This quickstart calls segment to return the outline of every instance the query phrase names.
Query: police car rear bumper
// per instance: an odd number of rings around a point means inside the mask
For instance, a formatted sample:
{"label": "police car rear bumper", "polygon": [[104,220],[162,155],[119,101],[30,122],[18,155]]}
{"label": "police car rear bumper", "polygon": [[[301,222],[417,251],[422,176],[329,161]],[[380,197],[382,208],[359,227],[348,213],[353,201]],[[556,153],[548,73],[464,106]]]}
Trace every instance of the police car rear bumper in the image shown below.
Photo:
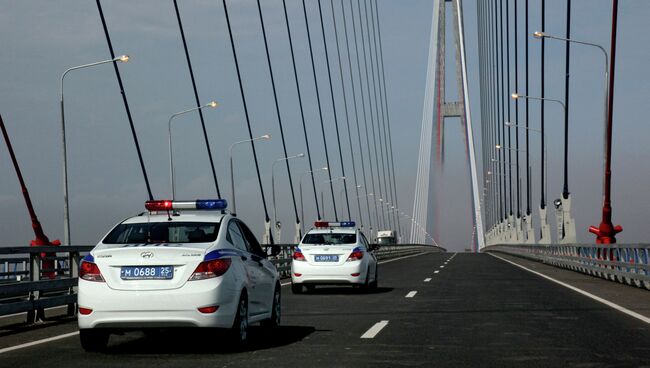
{"label": "police car rear bumper", "polygon": [[353,261],[337,266],[318,266],[310,265],[306,262],[293,261],[292,265],[291,275],[293,284],[357,284],[364,283],[366,278],[366,270],[364,264],[360,261]]}

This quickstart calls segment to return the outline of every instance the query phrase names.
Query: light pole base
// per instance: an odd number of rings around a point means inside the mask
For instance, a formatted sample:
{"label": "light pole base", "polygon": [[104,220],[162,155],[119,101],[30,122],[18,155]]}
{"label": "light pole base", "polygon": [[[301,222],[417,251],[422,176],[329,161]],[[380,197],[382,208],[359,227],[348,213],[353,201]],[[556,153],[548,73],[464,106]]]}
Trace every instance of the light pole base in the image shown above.
{"label": "light pole base", "polygon": [[295,226],[295,231],[294,244],[299,244],[302,238],[301,223],[296,223]]}
{"label": "light pole base", "polygon": [[563,237],[558,241],[562,244],[573,244],[577,243],[577,239],[576,230],[575,220],[571,216],[571,205],[572,199],[570,193],[568,198],[564,199],[563,197],[560,198],[562,202],[563,220]]}
{"label": "light pole base", "polygon": [[525,236],[524,243],[527,244],[535,244],[535,236],[532,224],[532,216],[530,215],[524,215],[522,220],[524,228],[524,232]]}
{"label": "light pole base", "polygon": [[265,232],[263,238],[263,244],[271,244],[271,225],[270,221],[266,221],[264,227],[265,225]]}

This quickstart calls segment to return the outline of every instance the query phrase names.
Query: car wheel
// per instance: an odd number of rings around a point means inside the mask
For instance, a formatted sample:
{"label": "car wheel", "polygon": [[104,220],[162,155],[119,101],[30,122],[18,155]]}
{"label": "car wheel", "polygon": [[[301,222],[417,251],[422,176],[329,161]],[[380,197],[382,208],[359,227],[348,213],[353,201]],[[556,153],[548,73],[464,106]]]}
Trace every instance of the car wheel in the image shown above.
{"label": "car wheel", "polygon": [[80,329],[79,333],[81,345],[84,350],[88,352],[100,352],[105,350],[109,339],[109,335],[108,331],[106,331],[95,329]]}
{"label": "car wheel", "polygon": [[247,298],[245,292],[243,292],[240,298],[237,309],[233,325],[230,331],[231,337],[231,341],[235,348],[243,348],[246,344],[248,340],[248,329],[249,325],[248,318],[248,307]]}
{"label": "car wheel", "polygon": [[366,292],[368,291],[370,287],[369,278],[370,274],[369,271],[369,267],[366,273],[365,283],[361,284],[360,285],[359,291],[362,292]]}
{"label": "car wheel", "polygon": [[262,326],[269,329],[275,328],[279,326],[281,318],[281,294],[279,285],[277,284],[274,292],[272,308],[271,318],[263,321],[261,323]]}
{"label": "car wheel", "polygon": [[370,286],[370,290],[377,290],[378,286],[378,266],[376,266],[375,271],[375,277],[372,283],[370,283],[369,288]]}
{"label": "car wheel", "polygon": [[296,284],[292,283],[291,286],[291,290],[293,294],[298,294],[302,293],[302,290],[303,288],[301,284]]}
{"label": "car wheel", "polygon": [[309,284],[305,285],[305,286],[308,292],[313,292],[315,290],[316,286],[317,285],[310,284]]}

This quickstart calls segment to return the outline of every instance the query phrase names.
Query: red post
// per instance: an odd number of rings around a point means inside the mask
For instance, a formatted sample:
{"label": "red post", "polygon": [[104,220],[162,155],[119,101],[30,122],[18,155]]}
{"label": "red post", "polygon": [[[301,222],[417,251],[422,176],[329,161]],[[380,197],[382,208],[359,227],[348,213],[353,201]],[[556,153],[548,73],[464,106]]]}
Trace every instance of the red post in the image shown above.
{"label": "red post", "polygon": [[[58,240],[50,241],[44,233],[41,225],[36,215],[19,166],[3,121],[0,114],[0,127],[9,151],[21,188],[22,193],[30,216],[35,237],[30,243],[30,246],[57,246],[62,243]],[[43,269],[54,269],[54,261],[49,260],[43,262]],[[47,272],[42,275],[51,278],[55,278],[55,272]],[[53,254],[49,254],[41,253],[41,257],[49,256],[53,256]]]}
{"label": "red post", "polygon": [[614,226],[611,220],[611,215],[612,211],[611,204],[611,160],[612,142],[613,120],[613,104],[615,71],[616,43],[617,20],[618,0],[613,0],[611,44],[610,54],[609,89],[607,113],[605,169],[604,178],[604,202],[602,212],[602,219],[599,227],[590,226],[589,231],[597,236],[596,241],[599,244],[611,244],[616,243],[615,235],[623,230],[620,225]]}

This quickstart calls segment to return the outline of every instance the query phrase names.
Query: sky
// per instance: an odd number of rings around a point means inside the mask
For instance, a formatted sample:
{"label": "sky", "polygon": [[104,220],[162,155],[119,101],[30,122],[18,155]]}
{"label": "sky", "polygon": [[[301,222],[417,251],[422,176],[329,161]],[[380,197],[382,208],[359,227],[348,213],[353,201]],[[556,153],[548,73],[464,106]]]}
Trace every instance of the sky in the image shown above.
{"label": "sky", "polygon": [[[21,1],[0,0],[0,108],[41,223],[50,239],[63,238],[63,210],[59,78],[67,68],[110,58],[95,2],[74,0],[50,1],[41,0]],[[113,68],[109,64],[70,72],[64,84],[68,153],[72,244],[94,244],[120,220],[143,211],[147,194]],[[130,62],[119,66],[155,198],[170,197],[167,121],[172,114],[196,106],[172,0],[111,1],[102,2],[115,53],[131,55]],[[616,131],[614,137],[613,220],[625,228],[618,242],[643,242],[646,238],[650,151],[646,141],[650,128],[641,120],[648,115],[650,41],[640,35],[650,14],[650,2],[630,0],[620,4],[614,115]],[[431,22],[431,0],[378,0],[399,208],[409,215],[412,211]],[[221,0],[179,0],[179,5],[201,102],[218,101],[220,107],[203,111],[222,197],[230,199],[229,145],[249,137]],[[593,242],[586,228],[601,221],[603,63],[597,49],[572,47],[570,123],[570,182],[579,241]],[[230,1],[228,5],[254,137],[270,133],[274,138],[256,144],[268,210],[271,215],[271,166],[283,153],[256,2],[252,0]],[[428,225],[440,244],[453,251],[468,248],[471,236],[469,182],[460,125],[449,120],[446,141],[445,166],[437,178],[438,214]],[[263,0],[262,6],[289,156],[306,151],[281,0]],[[216,197],[198,114],[192,113],[175,118],[173,134],[177,197],[187,199]],[[317,169],[326,165],[301,1],[287,0],[313,165]],[[0,158],[0,245],[26,245],[33,237],[29,219],[9,157],[3,147]],[[238,214],[261,238],[264,214],[250,146],[238,145],[233,150]],[[342,175],[316,0],[306,0],[324,122],[333,179]],[[573,0],[572,37],[609,46],[611,3],[607,0]],[[329,1],[323,1],[324,24],[328,41],[336,107],[353,218],[358,221],[340,79],[336,60]],[[476,1],[464,1],[470,98],[477,152],[481,153],[476,14]],[[293,239],[294,212],[285,165],[276,165],[277,213],[283,225],[282,242]],[[564,96],[564,44],[547,42],[547,96]],[[560,195],[562,182],[561,171],[562,130],[549,130],[549,200]],[[547,0],[547,33],[564,34],[565,0]],[[539,90],[539,45],[530,38],[531,91]],[[304,176],[305,224],[310,224],[316,217],[312,186]],[[297,198],[298,178],[310,168],[306,158],[290,161]],[[531,32],[538,28],[540,19],[539,0],[531,0]],[[351,126],[355,125],[347,66],[343,67]],[[547,125],[560,124],[562,113],[547,105]],[[355,128],[352,133],[358,176],[361,168]],[[531,126],[539,125],[539,108],[531,104]],[[328,176],[320,172],[315,178],[319,195]],[[325,190],[325,217],[332,217],[331,198]],[[340,213],[343,203],[339,200],[341,181],[334,186]],[[337,21],[341,23],[340,0],[334,0]],[[539,152],[539,142],[531,143],[531,152]],[[448,79],[453,77],[453,68],[448,69]],[[455,89],[446,91],[452,100]]]}

